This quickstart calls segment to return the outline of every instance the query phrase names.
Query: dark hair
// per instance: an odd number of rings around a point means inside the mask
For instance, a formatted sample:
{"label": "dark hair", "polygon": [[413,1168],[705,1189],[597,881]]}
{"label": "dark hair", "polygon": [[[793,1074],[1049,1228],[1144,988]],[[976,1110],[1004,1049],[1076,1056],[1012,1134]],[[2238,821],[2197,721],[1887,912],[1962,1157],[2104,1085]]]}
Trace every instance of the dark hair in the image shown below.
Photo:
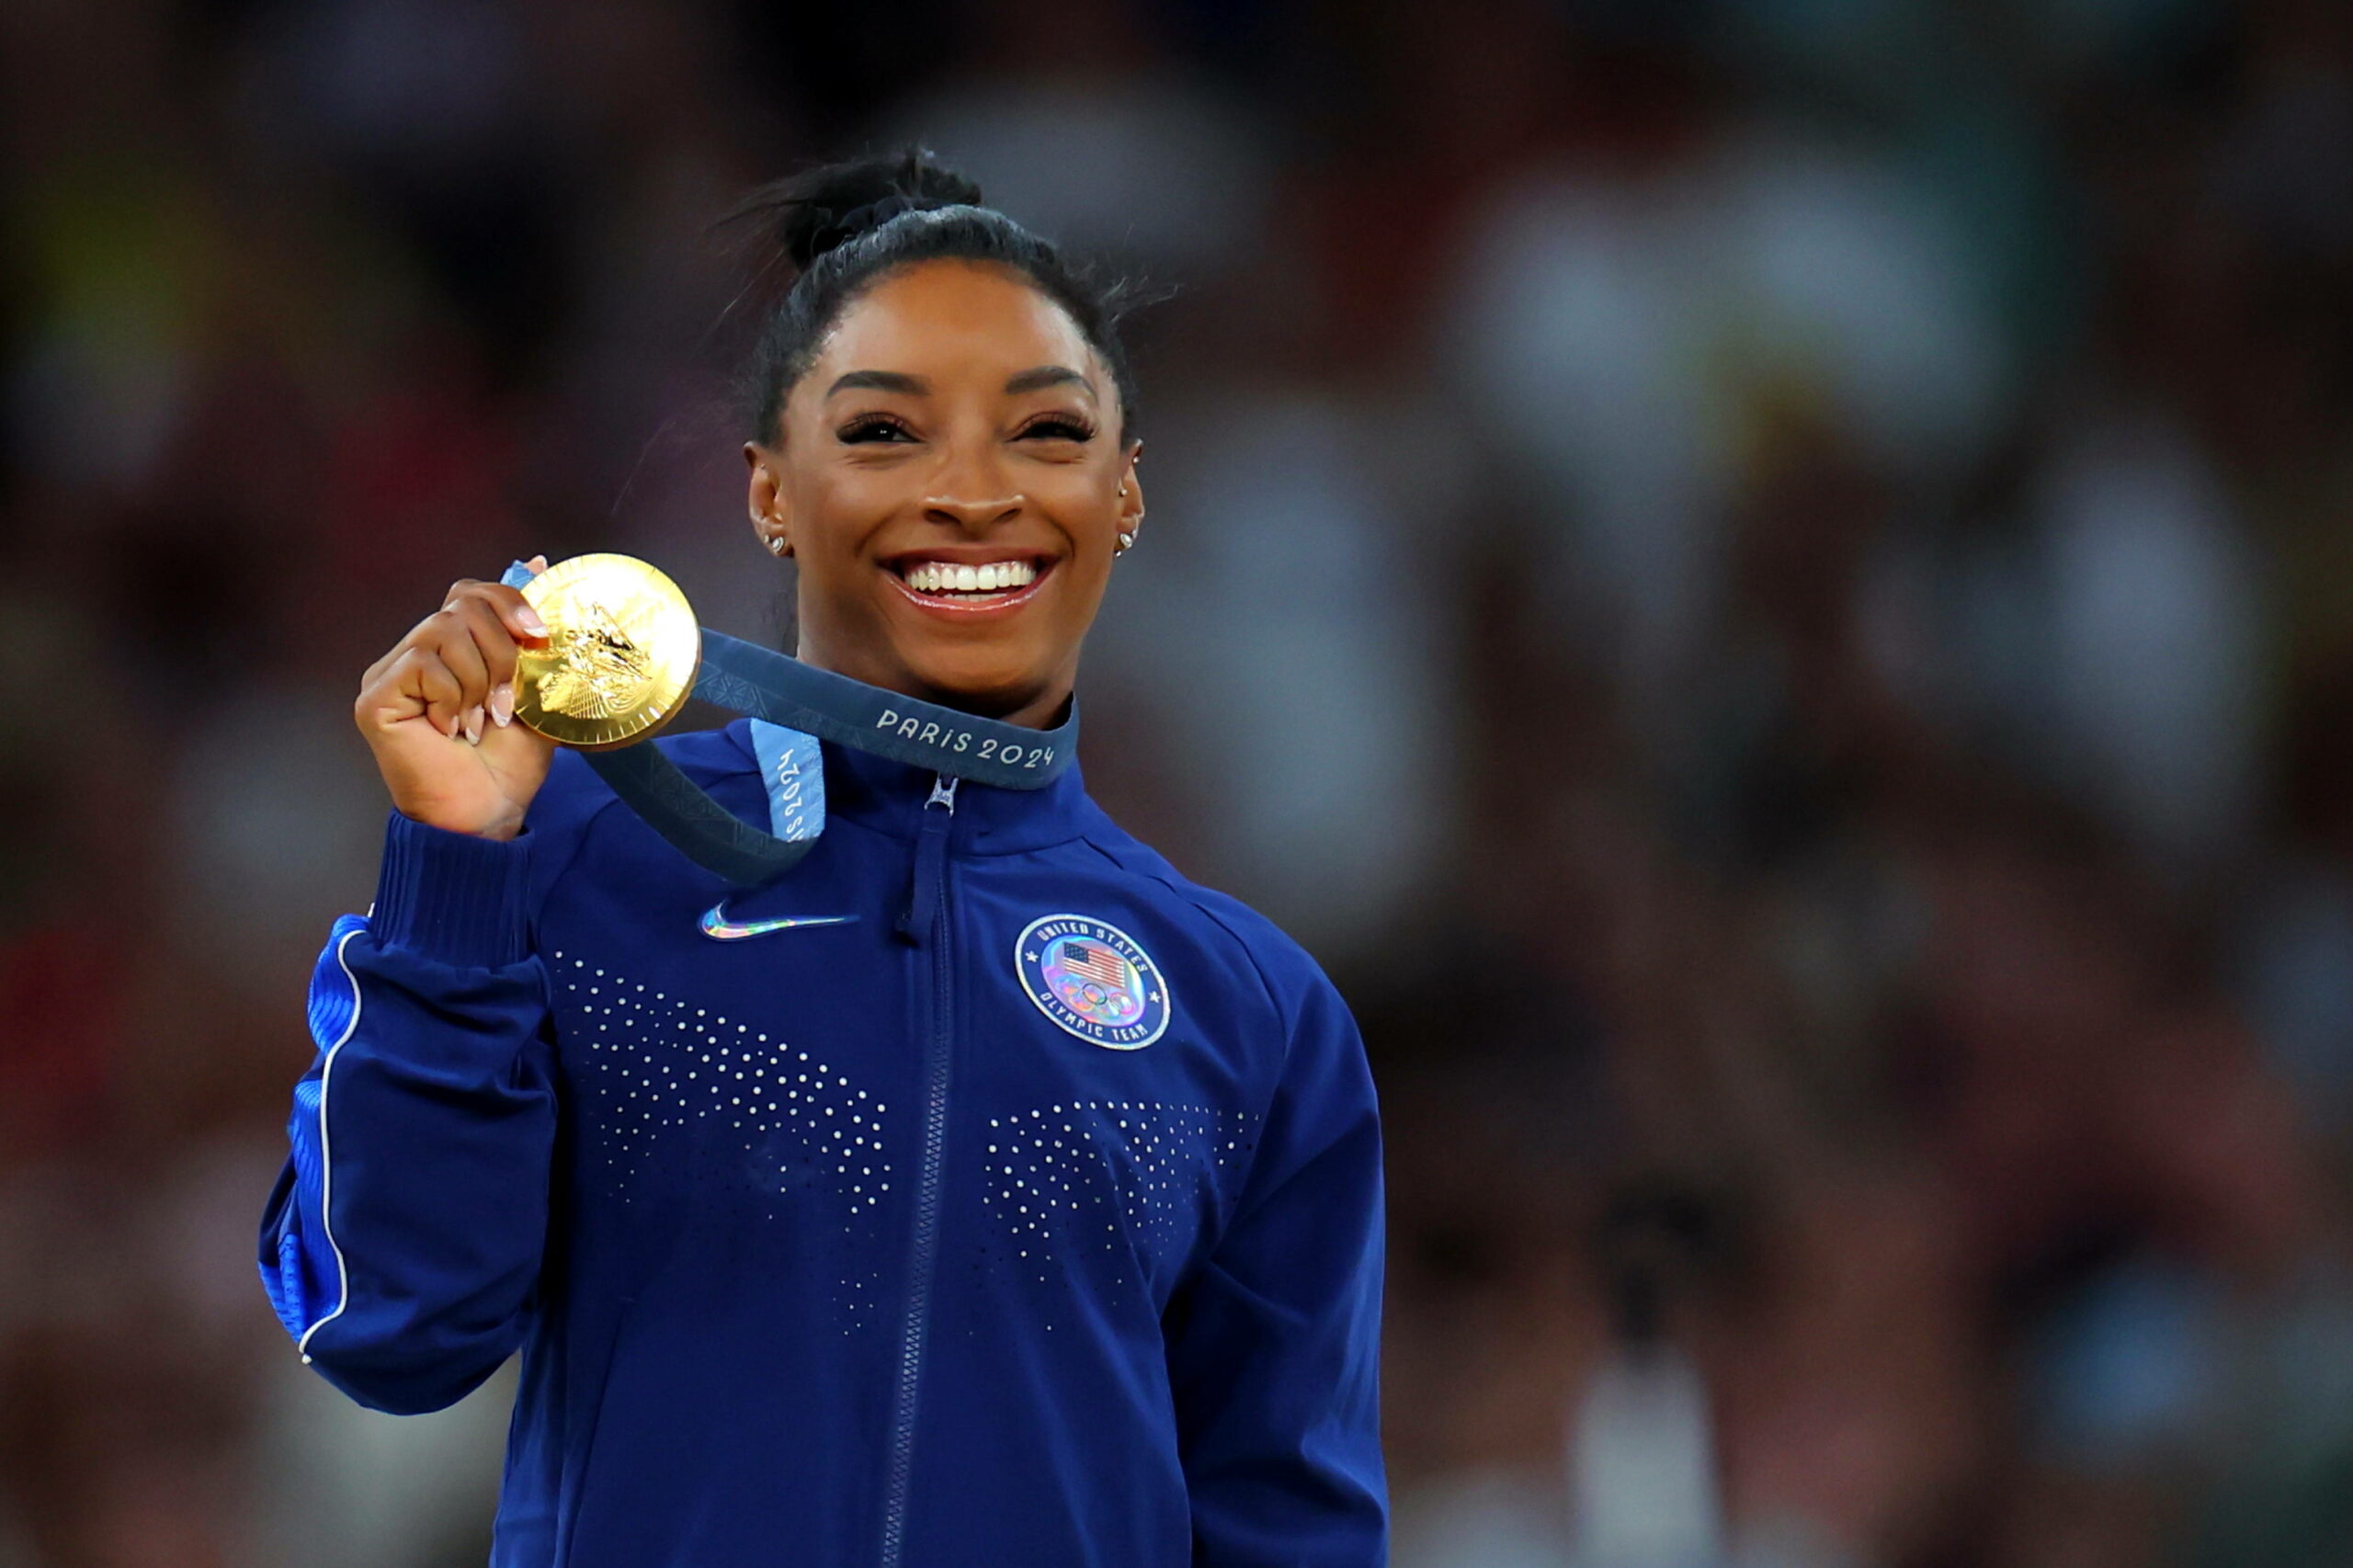
{"label": "dark hair", "polygon": [[1136,392],[1117,327],[1130,293],[1123,282],[1100,282],[1090,268],[1065,259],[1055,245],[983,203],[981,188],[970,179],[936,163],[926,150],[912,148],[894,157],[865,159],[818,167],[762,187],[737,206],[730,219],[764,221],[797,276],[763,326],[748,364],[745,401],[753,416],[753,439],[770,441],[790,390],[807,372],[821,338],[849,302],[892,270],[926,260],[949,258],[997,264],[1014,269],[1064,310],[1109,370],[1120,401],[1124,431],[1135,426]]}

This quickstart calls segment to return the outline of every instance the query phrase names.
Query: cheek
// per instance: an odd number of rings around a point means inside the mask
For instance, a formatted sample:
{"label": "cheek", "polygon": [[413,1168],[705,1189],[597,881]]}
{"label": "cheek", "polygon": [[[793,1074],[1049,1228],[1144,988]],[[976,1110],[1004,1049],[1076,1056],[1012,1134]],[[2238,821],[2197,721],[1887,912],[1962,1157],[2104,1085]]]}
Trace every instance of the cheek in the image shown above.
{"label": "cheek", "polygon": [[821,515],[838,526],[866,527],[898,507],[921,488],[913,465],[843,462],[828,465],[812,478],[812,499]]}
{"label": "cheek", "polygon": [[859,561],[871,534],[902,506],[906,482],[898,476],[841,468],[813,476],[794,497],[795,551],[806,569],[843,568]]}
{"label": "cheek", "polygon": [[1074,539],[1088,541],[1107,540],[1116,531],[1119,503],[1115,483],[1094,472],[1084,470],[1054,470],[1040,475],[1028,488],[1031,500]]}

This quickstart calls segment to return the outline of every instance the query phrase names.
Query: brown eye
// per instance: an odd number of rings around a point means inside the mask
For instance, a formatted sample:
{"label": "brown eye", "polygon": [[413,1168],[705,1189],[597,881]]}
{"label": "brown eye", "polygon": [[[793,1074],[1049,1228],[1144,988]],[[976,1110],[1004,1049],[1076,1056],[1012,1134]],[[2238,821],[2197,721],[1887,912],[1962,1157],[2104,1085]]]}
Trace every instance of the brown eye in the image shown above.
{"label": "brown eye", "polygon": [[895,420],[879,416],[866,416],[850,422],[837,432],[837,438],[844,443],[891,442],[913,440],[912,434]]}

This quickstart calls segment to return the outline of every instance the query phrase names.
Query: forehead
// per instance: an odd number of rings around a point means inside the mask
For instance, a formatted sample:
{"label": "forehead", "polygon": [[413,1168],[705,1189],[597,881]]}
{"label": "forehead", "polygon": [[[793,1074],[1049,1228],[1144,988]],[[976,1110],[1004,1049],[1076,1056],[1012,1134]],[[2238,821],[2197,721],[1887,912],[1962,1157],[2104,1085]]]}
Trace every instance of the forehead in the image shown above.
{"label": "forehead", "polygon": [[1095,353],[1066,312],[1015,270],[989,264],[942,259],[917,263],[887,275],[846,305],[824,341],[806,381],[821,388],[850,369],[886,369],[919,375],[941,384],[965,373],[1002,380],[1010,374],[1049,363],[1070,366],[1102,382]]}

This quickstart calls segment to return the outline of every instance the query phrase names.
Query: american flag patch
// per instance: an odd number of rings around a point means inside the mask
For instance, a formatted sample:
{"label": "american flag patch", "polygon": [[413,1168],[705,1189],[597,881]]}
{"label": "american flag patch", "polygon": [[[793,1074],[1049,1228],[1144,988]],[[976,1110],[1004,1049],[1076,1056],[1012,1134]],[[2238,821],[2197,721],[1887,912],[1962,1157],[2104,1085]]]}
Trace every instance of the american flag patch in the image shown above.
{"label": "american flag patch", "polygon": [[1125,958],[1107,946],[1081,938],[1064,940],[1058,956],[1058,967],[1108,987],[1125,991],[1131,983],[1131,970]]}

